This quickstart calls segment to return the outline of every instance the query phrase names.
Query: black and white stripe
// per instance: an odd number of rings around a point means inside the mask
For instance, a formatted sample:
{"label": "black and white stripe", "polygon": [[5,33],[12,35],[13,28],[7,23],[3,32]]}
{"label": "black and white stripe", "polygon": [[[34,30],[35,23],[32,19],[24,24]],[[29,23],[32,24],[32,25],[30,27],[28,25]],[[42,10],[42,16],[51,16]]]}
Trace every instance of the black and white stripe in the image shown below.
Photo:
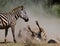
{"label": "black and white stripe", "polygon": [[5,15],[1,14],[0,15],[0,19],[2,22],[3,27],[4,26],[8,25],[8,19]]}
{"label": "black and white stripe", "polygon": [[19,15],[15,15],[16,21],[19,17]]}

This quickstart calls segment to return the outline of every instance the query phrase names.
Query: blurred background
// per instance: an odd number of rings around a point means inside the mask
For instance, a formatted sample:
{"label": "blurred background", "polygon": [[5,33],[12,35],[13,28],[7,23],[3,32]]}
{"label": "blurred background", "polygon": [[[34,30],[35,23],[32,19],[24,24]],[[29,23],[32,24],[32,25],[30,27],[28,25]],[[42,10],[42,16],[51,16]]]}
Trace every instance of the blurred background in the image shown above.
{"label": "blurred background", "polygon": [[[21,19],[20,17],[19,20],[18,19],[16,24],[16,29],[15,29],[16,31],[15,32],[16,32],[16,38],[19,31],[20,29],[23,30],[23,28],[27,27],[27,25],[30,25],[32,30],[34,30],[35,31],[36,30],[37,32],[38,29],[35,22],[37,20],[39,22],[40,26],[41,26],[47,34],[47,36],[49,40],[50,38],[57,39],[57,38],[60,38],[59,34],[60,35],[60,1],[59,0],[0,0],[0,12],[5,13],[7,12],[7,13],[10,12],[12,9],[18,6],[20,6],[20,5],[24,5],[25,8],[27,13],[27,14],[30,20],[29,20],[29,22],[24,22],[24,20]],[[4,38],[5,31],[3,30],[3,31],[2,30],[0,31],[0,40],[3,40]],[[11,31],[8,32],[8,35],[7,38],[9,40],[10,39],[11,40],[12,39],[12,34]],[[10,29],[9,29],[10,30]]]}

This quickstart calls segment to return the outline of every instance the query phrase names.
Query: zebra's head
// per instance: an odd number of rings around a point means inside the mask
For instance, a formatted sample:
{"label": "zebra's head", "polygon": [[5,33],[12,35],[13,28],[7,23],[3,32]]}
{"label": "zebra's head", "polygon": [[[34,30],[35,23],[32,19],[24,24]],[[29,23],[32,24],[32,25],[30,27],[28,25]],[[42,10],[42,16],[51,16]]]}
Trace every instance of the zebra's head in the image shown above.
{"label": "zebra's head", "polygon": [[19,6],[17,7],[12,10],[14,14],[16,12],[18,17],[19,17],[25,20],[26,23],[27,21],[28,23],[29,19],[27,15],[26,11],[23,5],[21,6]]}
{"label": "zebra's head", "polygon": [[29,19],[26,12],[24,7],[22,5],[19,13],[21,18],[25,20],[26,23]]}

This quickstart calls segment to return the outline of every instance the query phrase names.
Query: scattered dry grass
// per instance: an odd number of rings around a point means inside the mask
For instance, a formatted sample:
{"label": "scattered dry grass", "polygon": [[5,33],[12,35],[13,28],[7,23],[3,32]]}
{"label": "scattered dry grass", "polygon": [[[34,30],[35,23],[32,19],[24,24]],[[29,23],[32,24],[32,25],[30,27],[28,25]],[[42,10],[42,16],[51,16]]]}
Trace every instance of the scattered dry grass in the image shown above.
{"label": "scattered dry grass", "polygon": [[0,42],[0,46],[60,46],[60,44],[53,44],[41,43],[34,43],[30,42],[24,43],[19,43],[21,42],[16,43],[10,42],[12,43],[3,43],[1,44]]}

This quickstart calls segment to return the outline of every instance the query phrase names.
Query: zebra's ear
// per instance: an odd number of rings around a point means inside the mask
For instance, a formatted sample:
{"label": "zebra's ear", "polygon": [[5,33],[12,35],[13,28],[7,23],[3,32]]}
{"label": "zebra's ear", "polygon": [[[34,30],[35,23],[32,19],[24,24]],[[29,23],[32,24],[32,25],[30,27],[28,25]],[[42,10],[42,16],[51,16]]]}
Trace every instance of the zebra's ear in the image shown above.
{"label": "zebra's ear", "polygon": [[23,4],[22,6],[21,4],[21,10],[25,9],[24,8]]}

